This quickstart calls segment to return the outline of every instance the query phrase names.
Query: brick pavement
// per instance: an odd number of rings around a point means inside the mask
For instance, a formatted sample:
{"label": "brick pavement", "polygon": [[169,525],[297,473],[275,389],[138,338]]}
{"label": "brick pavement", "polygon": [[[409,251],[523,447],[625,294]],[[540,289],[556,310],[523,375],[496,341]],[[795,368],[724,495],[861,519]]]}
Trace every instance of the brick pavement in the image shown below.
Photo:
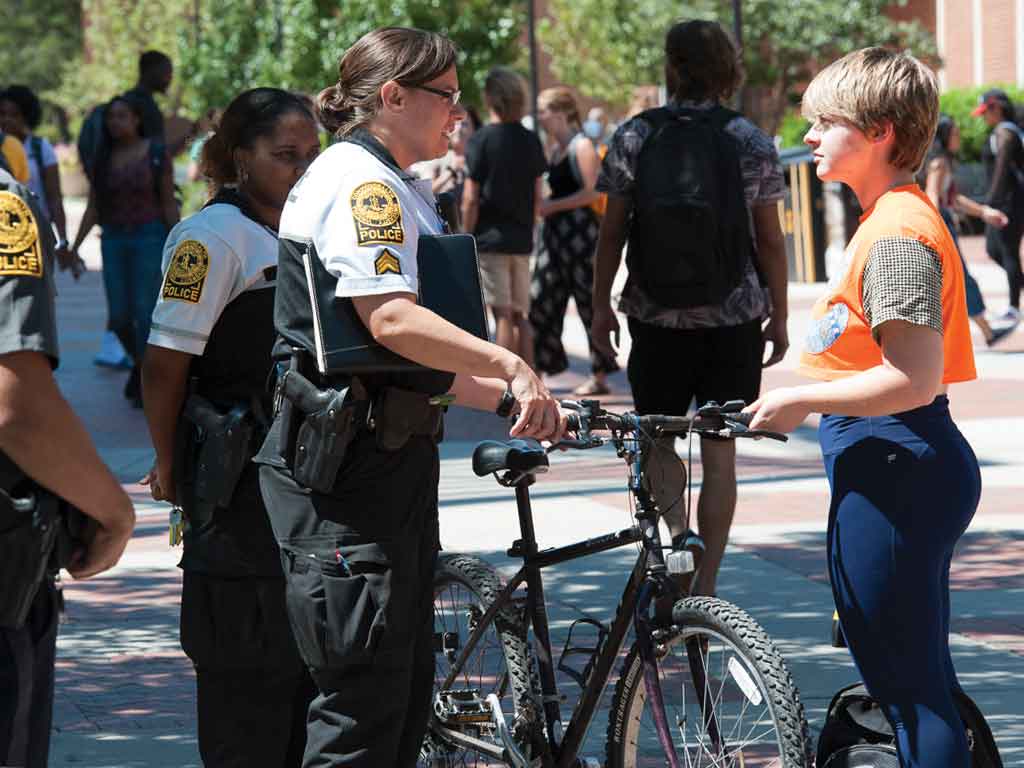
{"label": "brick pavement", "polygon": [[[136,503],[141,523],[121,566],[96,580],[66,584],[69,611],[59,639],[58,698],[51,765],[125,768],[199,765],[195,745],[194,680],[176,641],[180,580],[175,553],[166,547],[163,505],[153,504],[137,481],[152,461],[144,421],[119,395],[125,375],[91,365],[105,317],[99,275],[92,270],[77,285],[64,275],[58,277],[62,362],[57,378]],[[988,713],[1008,765],[1024,765],[1024,556],[1020,545],[1024,534],[1024,460],[1015,439],[1024,423],[1022,396],[1024,332],[1019,332],[996,351],[978,350],[982,381],[954,388],[953,410],[983,462],[984,496],[976,523],[959,548],[953,575],[954,647],[960,675]],[[811,428],[804,428],[787,447],[748,443],[740,448],[740,491],[733,545],[723,567],[721,593],[751,611],[784,649],[814,725],[819,725],[830,692],[855,674],[846,655],[827,646],[831,598],[824,572],[823,538],[827,493]],[[512,566],[502,552],[516,533],[514,507],[506,490],[471,475],[467,459],[475,439],[501,435],[501,422],[455,409],[449,423],[442,473],[442,536],[447,548],[477,552],[507,569]],[[554,545],[628,525],[623,468],[609,451],[553,457],[553,470],[535,486],[537,528],[544,544]],[[586,613],[609,619],[633,552],[628,548],[553,569],[548,580],[555,643],[562,641],[570,620]],[[585,342],[574,315],[566,328],[573,369],[549,382],[557,392],[567,393],[586,377]],[[978,240],[966,238],[965,251],[992,307],[1000,309],[1001,274],[979,255]],[[817,287],[793,286],[791,334],[796,346]],[[792,353],[780,367],[765,372],[766,387],[796,383]],[[614,407],[629,407],[625,373],[612,375]],[[596,720],[587,751],[600,755],[604,727]],[[93,268],[99,260],[86,252]]]}

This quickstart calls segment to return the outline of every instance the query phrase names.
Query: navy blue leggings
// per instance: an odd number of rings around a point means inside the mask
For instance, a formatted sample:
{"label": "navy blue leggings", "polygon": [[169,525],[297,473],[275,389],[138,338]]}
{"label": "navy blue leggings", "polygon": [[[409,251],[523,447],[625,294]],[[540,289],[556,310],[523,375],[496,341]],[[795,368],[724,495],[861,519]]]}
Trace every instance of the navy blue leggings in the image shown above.
{"label": "navy blue leggings", "polygon": [[901,765],[905,768],[969,768],[969,751],[952,693],[958,685],[949,650],[949,568],[954,546],[972,519],[980,497],[980,474],[976,456],[949,416],[948,399],[941,395],[930,405],[897,415],[869,418],[823,416],[819,436],[832,493],[828,531],[828,562],[835,601],[851,654],[867,688],[882,705],[896,733]]}

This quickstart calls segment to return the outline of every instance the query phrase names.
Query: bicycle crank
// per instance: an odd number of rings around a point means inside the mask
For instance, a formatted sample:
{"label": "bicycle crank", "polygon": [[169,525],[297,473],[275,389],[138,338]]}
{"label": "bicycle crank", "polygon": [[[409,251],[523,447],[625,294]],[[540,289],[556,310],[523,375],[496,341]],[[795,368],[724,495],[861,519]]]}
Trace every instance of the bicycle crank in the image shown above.
{"label": "bicycle crank", "polygon": [[508,764],[514,768],[530,768],[529,762],[517,746],[508,726],[497,695],[492,693],[486,697],[486,702],[490,707],[496,732],[504,747]]}

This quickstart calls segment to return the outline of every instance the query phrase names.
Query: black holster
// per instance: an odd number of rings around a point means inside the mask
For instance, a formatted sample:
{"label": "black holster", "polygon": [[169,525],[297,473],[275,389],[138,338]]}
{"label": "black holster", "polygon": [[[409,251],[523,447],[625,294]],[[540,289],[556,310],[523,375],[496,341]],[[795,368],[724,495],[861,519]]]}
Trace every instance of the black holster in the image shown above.
{"label": "black holster", "polygon": [[178,429],[178,455],[176,459],[177,499],[188,515],[192,527],[200,527],[210,522],[216,509],[229,507],[237,485],[257,446],[262,432],[249,405],[236,405],[225,411],[200,395],[190,394],[184,405]]}
{"label": "black holster", "polygon": [[0,488],[0,583],[3,587],[0,597],[0,627],[15,628],[23,626],[30,608],[49,569],[58,537],[60,499],[27,479],[10,490]]}
{"label": "black holster", "polygon": [[395,451],[401,449],[412,436],[429,436],[440,442],[443,432],[443,406],[431,405],[429,396],[418,392],[391,387],[384,387],[375,399],[370,419],[370,426],[374,430],[378,448],[385,451]]}
{"label": "black holster", "polygon": [[333,487],[348,447],[365,421],[369,402],[356,396],[360,394],[352,385],[338,389],[331,388],[319,389],[295,369],[288,369],[278,382],[281,401],[282,435],[282,455],[290,465],[295,480],[302,485],[325,494]]}

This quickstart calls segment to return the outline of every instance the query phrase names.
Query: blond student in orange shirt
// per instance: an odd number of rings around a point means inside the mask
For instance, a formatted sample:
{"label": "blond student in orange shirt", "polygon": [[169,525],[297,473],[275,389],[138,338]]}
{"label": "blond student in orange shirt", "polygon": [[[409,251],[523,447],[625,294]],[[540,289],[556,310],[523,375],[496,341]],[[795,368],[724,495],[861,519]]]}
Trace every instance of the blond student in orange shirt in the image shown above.
{"label": "blond student in orange shirt", "polygon": [[827,540],[830,576],[843,630],[864,682],[894,727],[901,766],[905,768],[968,768],[970,758],[963,727],[955,709],[953,692],[958,686],[949,651],[949,564],[954,545],[973,517],[980,495],[980,475],[976,456],[949,416],[947,385],[976,378],[966,310],[963,269],[955,246],[938,211],[913,181],[937,128],[938,96],[934,73],[910,55],[874,47],[854,52],[827,67],[811,83],[803,98],[803,114],[814,123],[804,139],[813,151],[818,178],[850,185],[866,213],[823,297],[815,305],[801,360],[801,372],[820,382],[770,391],[747,409],[756,413],[751,428],[792,431],[812,412],[822,413],[819,437],[832,493]]}

